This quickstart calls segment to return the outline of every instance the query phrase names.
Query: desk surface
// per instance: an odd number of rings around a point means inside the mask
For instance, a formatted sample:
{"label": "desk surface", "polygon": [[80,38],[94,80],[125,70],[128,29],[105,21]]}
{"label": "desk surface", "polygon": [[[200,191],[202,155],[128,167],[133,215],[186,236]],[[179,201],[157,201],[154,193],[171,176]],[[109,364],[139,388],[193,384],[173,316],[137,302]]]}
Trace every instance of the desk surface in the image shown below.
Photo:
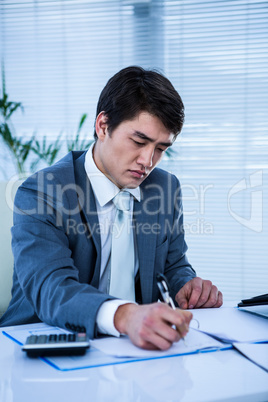
{"label": "desk surface", "polygon": [[64,372],[58,371],[38,359],[30,359],[21,350],[20,346],[2,334],[3,327],[0,329],[0,402],[7,402],[57,402],[62,401],[66,402],[113,401],[120,402],[183,401],[212,402],[221,401],[241,401],[245,402],[254,401],[268,401],[268,373],[249,361],[234,350],[230,350],[161,359]]}

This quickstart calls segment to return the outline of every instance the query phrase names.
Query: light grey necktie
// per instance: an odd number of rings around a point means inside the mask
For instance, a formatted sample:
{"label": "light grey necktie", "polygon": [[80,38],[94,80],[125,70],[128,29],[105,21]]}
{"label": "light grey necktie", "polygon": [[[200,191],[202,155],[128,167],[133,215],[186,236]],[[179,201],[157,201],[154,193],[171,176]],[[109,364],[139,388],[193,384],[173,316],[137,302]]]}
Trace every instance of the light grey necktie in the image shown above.
{"label": "light grey necktie", "polygon": [[134,254],[134,244],[132,222],[132,218],[130,210],[130,193],[125,191],[121,191],[114,197],[113,201],[116,207],[116,214],[112,232],[111,261],[111,270],[110,289],[109,293],[113,296],[128,300],[135,301],[135,288],[134,267],[135,263]]}

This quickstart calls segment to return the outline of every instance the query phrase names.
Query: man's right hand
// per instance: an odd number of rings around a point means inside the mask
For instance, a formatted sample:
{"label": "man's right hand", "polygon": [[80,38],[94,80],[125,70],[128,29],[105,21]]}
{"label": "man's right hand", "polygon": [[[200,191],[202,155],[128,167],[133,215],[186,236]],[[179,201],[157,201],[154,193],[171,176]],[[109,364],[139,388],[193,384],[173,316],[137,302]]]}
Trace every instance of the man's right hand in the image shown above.
{"label": "man's right hand", "polygon": [[114,317],[114,324],[116,329],[122,334],[127,334],[134,345],[146,349],[155,350],[153,349],[167,350],[174,343],[186,335],[189,329],[189,324],[192,318],[192,314],[188,311],[178,309],[174,310],[169,306],[163,303],[156,303],[144,305],[138,305],[130,303],[119,306]]}

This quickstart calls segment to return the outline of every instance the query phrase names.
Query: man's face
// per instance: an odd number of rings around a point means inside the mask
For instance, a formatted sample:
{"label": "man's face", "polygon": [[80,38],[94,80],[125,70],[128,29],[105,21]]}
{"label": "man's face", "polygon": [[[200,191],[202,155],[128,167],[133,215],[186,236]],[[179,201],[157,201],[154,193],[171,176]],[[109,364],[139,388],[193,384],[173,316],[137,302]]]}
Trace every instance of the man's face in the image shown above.
{"label": "man's face", "polygon": [[120,188],[128,187],[129,188],[135,188],[141,184],[163,157],[165,150],[172,145],[174,134],[169,132],[158,118],[146,112],[141,112],[138,116],[131,120],[123,121],[109,136],[105,113],[101,112],[96,120],[96,130],[98,137],[97,143],[95,145],[93,154],[96,165],[110,180]]}

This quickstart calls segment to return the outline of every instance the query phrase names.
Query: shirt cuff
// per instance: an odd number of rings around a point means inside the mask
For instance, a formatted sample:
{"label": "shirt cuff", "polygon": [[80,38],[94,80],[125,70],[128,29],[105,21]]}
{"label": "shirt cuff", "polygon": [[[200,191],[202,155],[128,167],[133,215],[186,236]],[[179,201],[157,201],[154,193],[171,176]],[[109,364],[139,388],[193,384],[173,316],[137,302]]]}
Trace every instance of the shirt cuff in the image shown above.
{"label": "shirt cuff", "polygon": [[115,300],[110,300],[103,303],[98,311],[96,319],[97,329],[99,333],[104,334],[112,335],[118,337],[120,336],[120,332],[115,328],[114,323],[114,316],[118,307],[124,304],[133,303],[133,301],[129,301],[118,299],[113,299]]}

